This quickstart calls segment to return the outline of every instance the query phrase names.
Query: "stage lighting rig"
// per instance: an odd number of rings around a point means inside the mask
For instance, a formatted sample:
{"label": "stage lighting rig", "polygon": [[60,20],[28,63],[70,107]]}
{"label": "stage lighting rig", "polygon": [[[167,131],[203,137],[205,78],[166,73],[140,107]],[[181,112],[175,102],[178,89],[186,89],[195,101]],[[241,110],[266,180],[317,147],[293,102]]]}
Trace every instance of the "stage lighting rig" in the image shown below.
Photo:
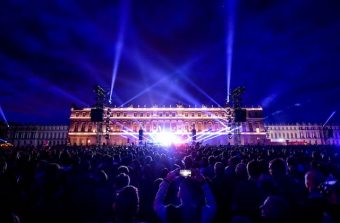
{"label": "stage lighting rig", "polygon": [[111,110],[109,107],[107,110],[105,122],[106,127],[106,131],[105,138],[107,141],[107,145],[109,144],[110,132],[111,132],[110,125]]}
{"label": "stage lighting rig", "polygon": [[[94,87],[94,91],[96,98],[96,102],[95,106],[91,110],[91,121],[96,123],[97,132],[97,145],[101,145],[101,140],[103,132],[104,116],[104,106],[111,103],[111,102],[108,101],[109,91],[105,90],[101,87],[101,86],[97,85]],[[109,133],[110,129],[109,129],[111,111],[112,110],[108,109],[108,114],[106,114],[105,125],[106,123],[106,133],[105,137],[108,141],[109,137]]]}
{"label": "stage lighting rig", "polygon": [[[235,143],[237,146],[240,142],[240,128],[241,122],[245,122],[246,120],[246,110],[245,110],[241,108],[242,104],[242,96],[245,91],[245,87],[241,86],[239,87],[238,87],[233,90],[232,91],[230,95],[231,97],[231,102],[227,100],[226,106],[227,120],[227,125],[229,129],[233,129],[234,134],[235,138]],[[228,139],[231,139],[233,135],[230,131],[228,134]],[[233,110],[233,112],[231,112],[231,107]]]}
{"label": "stage lighting rig", "polygon": [[233,106],[233,108],[241,108],[242,98],[242,96],[245,90],[245,87],[241,86],[239,87],[238,87],[233,90],[232,91],[231,95]]}

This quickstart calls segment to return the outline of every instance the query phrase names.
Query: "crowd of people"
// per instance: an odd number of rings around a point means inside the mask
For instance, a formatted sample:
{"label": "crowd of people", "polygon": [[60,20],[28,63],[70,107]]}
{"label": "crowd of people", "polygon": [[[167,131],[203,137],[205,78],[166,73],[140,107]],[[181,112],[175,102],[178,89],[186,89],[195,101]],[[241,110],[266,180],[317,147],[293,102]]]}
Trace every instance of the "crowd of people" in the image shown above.
{"label": "crowd of people", "polygon": [[220,222],[243,223],[270,222],[314,222],[331,223],[340,222],[340,178],[340,148],[333,146],[206,146],[197,144],[176,147],[140,146],[73,147],[15,148],[0,151],[0,222],[104,222],[147,222],[177,222]]}

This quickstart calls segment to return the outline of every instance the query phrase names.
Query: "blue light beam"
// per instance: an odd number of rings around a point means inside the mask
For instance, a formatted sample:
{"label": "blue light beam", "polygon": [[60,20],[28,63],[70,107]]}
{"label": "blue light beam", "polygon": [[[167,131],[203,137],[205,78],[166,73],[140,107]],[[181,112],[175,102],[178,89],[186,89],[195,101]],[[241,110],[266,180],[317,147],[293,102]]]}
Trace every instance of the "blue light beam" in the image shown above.
{"label": "blue light beam", "polygon": [[8,126],[6,127],[10,127],[7,120],[5,115],[1,106],[0,107],[0,113],[2,117],[5,122],[5,124]]}
{"label": "blue light beam", "polygon": [[234,34],[234,29],[235,9],[236,9],[235,5],[235,0],[227,0],[225,1],[226,5],[226,12],[225,10],[226,16],[225,26],[226,40],[226,63],[227,93],[227,101],[229,104],[230,100],[230,86],[231,78],[232,64],[233,54]]}
{"label": "blue light beam", "polygon": [[117,41],[115,45],[115,52],[113,64],[112,78],[111,83],[110,94],[109,101],[112,101],[113,88],[114,88],[115,83],[119,66],[123,45],[124,47],[124,42],[125,30],[127,21],[129,5],[129,0],[123,0],[121,4],[121,8],[120,25],[118,33]]}
{"label": "blue light beam", "polygon": [[333,111],[329,117],[323,125],[323,127],[328,123],[331,118],[335,115],[336,111]]}

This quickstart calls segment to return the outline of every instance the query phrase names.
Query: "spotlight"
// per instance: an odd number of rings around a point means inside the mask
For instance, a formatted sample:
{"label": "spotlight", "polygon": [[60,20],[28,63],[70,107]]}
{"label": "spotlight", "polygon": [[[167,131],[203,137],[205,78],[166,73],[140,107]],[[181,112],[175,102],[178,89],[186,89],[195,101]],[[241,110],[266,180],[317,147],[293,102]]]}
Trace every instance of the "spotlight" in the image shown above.
{"label": "spotlight", "polygon": [[175,134],[171,132],[156,132],[152,134],[152,136],[154,143],[159,144],[163,146],[170,146],[172,144],[180,144],[184,142]]}

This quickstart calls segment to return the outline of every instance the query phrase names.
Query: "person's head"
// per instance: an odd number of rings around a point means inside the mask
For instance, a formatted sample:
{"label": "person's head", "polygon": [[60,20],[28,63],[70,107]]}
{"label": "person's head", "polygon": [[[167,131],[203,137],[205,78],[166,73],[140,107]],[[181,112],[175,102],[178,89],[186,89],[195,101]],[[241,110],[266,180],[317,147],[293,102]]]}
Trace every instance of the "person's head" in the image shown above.
{"label": "person's head", "polygon": [[233,166],[228,166],[226,167],[225,167],[224,171],[225,175],[229,177],[230,176],[235,176],[235,167]]}
{"label": "person's head", "polygon": [[193,162],[191,156],[186,156],[185,158],[184,156],[183,163],[185,168],[188,169],[192,168]]}
{"label": "person's head", "polygon": [[128,176],[129,172],[129,168],[126,166],[122,166],[124,165],[118,167],[118,174],[123,173],[127,174]]}
{"label": "person's head", "polygon": [[286,160],[287,166],[289,171],[291,172],[295,171],[297,167],[297,163],[295,158],[292,156],[288,157]]}
{"label": "person's head", "polygon": [[146,156],[145,159],[145,164],[151,164],[153,160],[151,156]]}
{"label": "person's head", "polygon": [[236,156],[231,156],[233,157],[229,158],[228,162],[228,166],[236,166],[239,162],[239,158]]}
{"label": "person's head", "polygon": [[251,178],[255,179],[259,177],[261,173],[260,168],[258,162],[253,160],[253,161],[248,162],[247,167],[247,169],[248,177]]}
{"label": "person's head", "polygon": [[114,185],[116,189],[120,189],[129,185],[130,183],[130,178],[127,174],[123,173],[119,173],[121,174],[117,175],[114,181]]}
{"label": "person's head", "polygon": [[117,222],[133,222],[133,221],[137,214],[139,210],[139,197],[138,190],[136,187],[132,186],[126,186],[118,193],[117,198],[115,204],[116,218]]}
{"label": "person's head", "polygon": [[264,202],[260,207],[262,217],[270,222],[286,222],[286,221],[289,216],[289,206],[287,202],[284,198],[277,196],[268,196]]}
{"label": "person's head", "polygon": [[277,158],[272,160],[271,160],[269,164],[269,173],[274,177],[278,177],[286,175],[287,170],[285,161],[283,159]]}
{"label": "person's head", "polygon": [[161,171],[160,176],[161,178],[165,178],[169,172],[170,171],[166,168],[163,168]]}
{"label": "person's head", "polygon": [[305,175],[305,185],[309,192],[311,192],[317,190],[320,185],[324,180],[324,176],[323,175],[320,171],[316,170],[310,170],[312,171],[308,171]]}
{"label": "person's head", "polygon": [[247,179],[247,169],[245,164],[241,163],[237,164],[237,165],[235,169],[236,176],[240,179]]}
{"label": "person's head", "polygon": [[210,157],[209,155],[208,162],[210,166],[211,164],[211,166],[215,164],[215,159],[216,161],[215,157],[211,155]]}
{"label": "person's head", "polygon": [[214,170],[215,176],[222,176],[224,173],[224,167],[222,163],[220,162],[216,162],[214,166]]}
{"label": "person's head", "polygon": [[99,185],[103,185],[108,182],[108,178],[109,179],[105,171],[104,170],[100,170],[96,175],[95,178],[95,182]]}

